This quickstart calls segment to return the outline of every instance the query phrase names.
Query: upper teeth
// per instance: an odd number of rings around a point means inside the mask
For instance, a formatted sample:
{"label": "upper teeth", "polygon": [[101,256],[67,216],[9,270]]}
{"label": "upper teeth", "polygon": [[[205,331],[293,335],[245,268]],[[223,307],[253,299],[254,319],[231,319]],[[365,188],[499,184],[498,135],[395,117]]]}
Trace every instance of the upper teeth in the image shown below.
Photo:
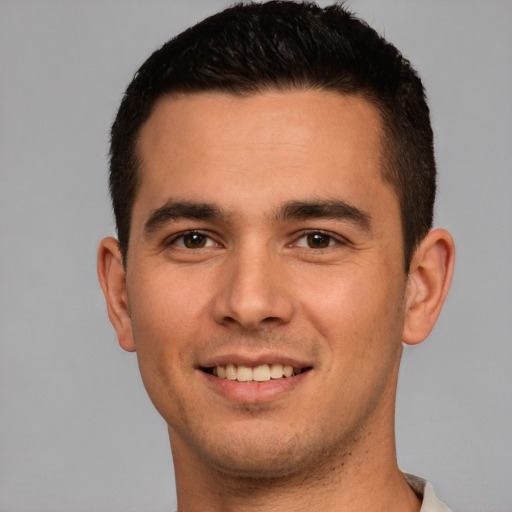
{"label": "upper teeth", "polygon": [[254,367],[239,365],[229,364],[225,366],[217,366],[213,368],[213,373],[219,377],[231,380],[236,380],[242,382],[248,382],[252,381],[261,382],[267,381],[271,379],[279,379],[285,377],[290,377],[302,370],[298,369],[294,369],[294,367],[289,365],[275,364],[264,364]]}

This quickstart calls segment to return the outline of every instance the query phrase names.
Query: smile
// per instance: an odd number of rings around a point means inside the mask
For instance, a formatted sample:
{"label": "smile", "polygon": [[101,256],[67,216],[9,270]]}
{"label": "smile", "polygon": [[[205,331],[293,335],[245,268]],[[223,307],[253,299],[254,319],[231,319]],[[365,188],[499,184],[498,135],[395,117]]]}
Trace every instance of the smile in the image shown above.
{"label": "smile", "polygon": [[207,368],[202,368],[202,370],[221,379],[243,382],[252,382],[256,383],[292,377],[311,369],[309,368],[296,368],[290,365],[278,364],[263,364],[253,367],[242,365],[229,364],[224,366],[219,365]]}

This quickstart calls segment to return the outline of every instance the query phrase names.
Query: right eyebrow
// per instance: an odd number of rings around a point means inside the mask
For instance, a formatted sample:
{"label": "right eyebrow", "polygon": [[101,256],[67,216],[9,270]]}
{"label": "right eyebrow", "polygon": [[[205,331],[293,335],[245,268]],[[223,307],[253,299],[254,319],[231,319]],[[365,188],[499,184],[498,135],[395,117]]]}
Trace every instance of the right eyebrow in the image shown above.
{"label": "right eyebrow", "polygon": [[227,215],[217,206],[209,203],[188,201],[179,201],[169,200],[162,206],[152,211],[144,225],[144,231],[146,235],[150,235],[166,223],[181,219],[209,220],[214,219],[223,219]]}

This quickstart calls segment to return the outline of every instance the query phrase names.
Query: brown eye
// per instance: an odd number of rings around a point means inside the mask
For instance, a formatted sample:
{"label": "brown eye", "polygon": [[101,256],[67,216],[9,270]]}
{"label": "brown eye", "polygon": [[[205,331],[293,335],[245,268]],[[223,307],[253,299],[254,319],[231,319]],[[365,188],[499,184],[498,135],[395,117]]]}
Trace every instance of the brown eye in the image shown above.
{"label": "brown eye", "polygon": [[206,246],[208,239],[208,237],[200,233],[194,232],[183,235],[183,243],[185,247],[191,249],[202,248]]}
{"label": "brown eye", "polygon": [[332,237],[328,235],[321,233],[317,232],[315,233],[311,233],[307,235],[307,243],[308,247],[316,249],[325,248],[330,246],[331,244]]}

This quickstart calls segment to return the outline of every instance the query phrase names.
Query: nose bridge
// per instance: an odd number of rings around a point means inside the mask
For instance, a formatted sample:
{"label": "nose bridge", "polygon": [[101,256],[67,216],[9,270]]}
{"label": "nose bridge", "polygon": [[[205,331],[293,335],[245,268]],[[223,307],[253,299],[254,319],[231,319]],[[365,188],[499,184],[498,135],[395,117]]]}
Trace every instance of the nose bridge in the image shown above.
{"label": "nose bridge", "polygon": [[283,275],[285,263],[268,246],[257,244],[239,246],[227,259],[224,278],[215,307],[215,318],[217,322],[227,324],[236,324],[248,329],[257,329],[264,326],[276,325],[288,322],[291,317],[293,309],[291,298],[284,283]]}

